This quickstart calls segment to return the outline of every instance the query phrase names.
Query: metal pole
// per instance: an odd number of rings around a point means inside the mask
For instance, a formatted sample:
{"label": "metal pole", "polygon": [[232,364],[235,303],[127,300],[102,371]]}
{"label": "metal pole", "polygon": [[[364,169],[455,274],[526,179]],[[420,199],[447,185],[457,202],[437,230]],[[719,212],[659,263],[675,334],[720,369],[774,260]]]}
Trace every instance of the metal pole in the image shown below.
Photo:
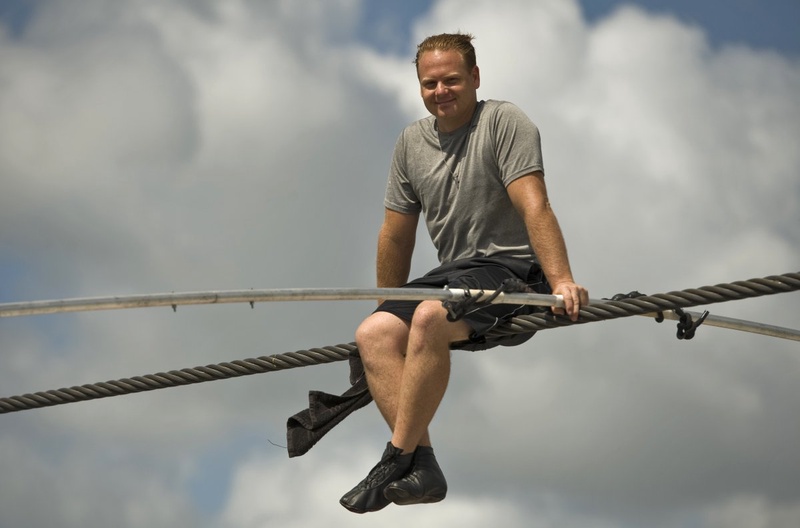
{"label": "metal pole", "polygon": [[[741,331],[773,337],[786,339],[800,341],[800,330],[793,329],[760,323],[721,316],[708,315],[702,324],[722,328]],[[679,315],[672,311],[664,311],[663,315],[665,319],[676,320],[680,320]],[[689,314],[695,321],[702,315],[698,312],[684,310],[684,313]],[[656,314],[642,314],[648,317],[655,317]]]}
{"label": "metal pole", "polygon": [[[495,291],[451,289],[399,288],[327,288],[313,289],[240,290],[150,294],[7,303],[0,304],[0,318],[61,313],[137,308],[165,307],[170,306],[174,309],[184,305],[241,303],[272,302],[301,301],[360,300],[390,299],[395,300],[427,300],[456,301],[464,299],[468,295],[479,300],[488,299]],[[776,326],[719,316],[709,315],[702,324],[769,336],[800,341],[800,331]],[[489,301],[494,304],[510,304],[563,307],[563,298],[559,295],[502,292]],[[678,316],[672,311],[665,310],[663,314],[666,319],[679,320]],[[590,305],[599,305],[609,301],[590,299]],[[696,320],[700,317],[700,313],[684,311]],[[655,318],[655,313],[637,315]]]}
{"label": "metal pole", "polygon": [[[454,289],[394,288],[324,288],[314,289],[235,290],[176,293],[168,293],[36,301],[0,304],[0,317],[9,317],[74,312],[170,306],[174,309],[183,305],[238,303],[303,301],[344,300],[376,300],[381,299],[404,300],[430,300],[457,301],[465,298],[468,291],[470,296],[486,299],[495,292],[489,291]],[[501,293],[490,302],[498,304],[512,304],[546,306],[563,306],[562,296],[524,293]]]}

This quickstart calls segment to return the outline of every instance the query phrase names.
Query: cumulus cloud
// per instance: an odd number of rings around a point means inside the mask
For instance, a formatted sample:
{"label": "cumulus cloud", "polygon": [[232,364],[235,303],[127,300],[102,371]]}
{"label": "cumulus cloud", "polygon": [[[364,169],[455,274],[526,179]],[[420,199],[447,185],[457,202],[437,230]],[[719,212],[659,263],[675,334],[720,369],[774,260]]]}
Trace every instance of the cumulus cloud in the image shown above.
{"label": "cumulus cloud", "polygon": [[[791,139],[800,136],[800,67],[795,60],[741,46],[712,49],[701,29],[629,6],[591,25],[573,1],[511,2],[501,11],[488,2],[441,0],[413,26],[405,55],[376,50],[352,38],[362,6],[357,2],[126,3],[97,1],[81,12],[53,3],[41,4],[21,36],[0,35],[0,248],[3,301],[207,289],[370,285],[386,170],[395,137],[408,121],[424,115],[413,77],[414,44],[428,34],[461,29],[474,33],[482,75],[481,97],[512,100],[526,111],[542,130],[549,191],[567,238],[575,274],[597,298],[635,289],[650,293],[793,271],[800,258],[800,189],[797,178],[800,159]],[[0,525],[173,526],[192,518],[192,526],[403,526],[409,523],[528,526],[794,526],[800,520],[798,491],[797,346],[788,342],[703,327],[690,343],[674,340],[674,326],[636,318],[545,332],[521,347],[474,354],[455,353],[452,384],[432,429],[438,455],[452,486],[447,502],[423,508],[396,508],[364,518],[347,513],[336,501],[374,465],[388,436],[375,408],[360,411],[303,458],[288,460],[280,448],[285,418],[303,406],[308,388],[339,391],[347,381],[345,365],[317,367],[4,416],[0,444],[0,504]],[[2,386],[8,395],[349,341],[371,303],[306,303],[277,305],[196,307],[3,320]],[[711,312],[796,327],[797,301],[789,294],[716,306]],[[420,272],[434,264],[434,254],[422,231],[413,268]],[[46,509],[32,499],[34,488],[49,496]]]}

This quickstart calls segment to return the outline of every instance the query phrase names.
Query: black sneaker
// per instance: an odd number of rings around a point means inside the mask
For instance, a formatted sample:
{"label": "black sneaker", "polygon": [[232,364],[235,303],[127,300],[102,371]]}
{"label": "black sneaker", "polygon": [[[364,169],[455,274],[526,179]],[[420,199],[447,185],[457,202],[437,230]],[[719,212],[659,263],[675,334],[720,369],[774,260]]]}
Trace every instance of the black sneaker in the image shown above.
{"label": "black sneaker", "polygon": [[414,453],[402,455],[402,449],[395,447],[389,442],[380,461],[359,484],[340,499],[340,504],[351,512],[358,513],[374,512],[382,509],[387,506],[391,501],[384,496],[384,490],[388,484],[401,478],[409,471],[413,459]]}
{"label": "black sneaker", "polygon": [[432,447],[420,446],[415,451],[411,471],[404,477],[391,483],[385,488],[384,495],[386,499],[398,505],[422,504],[439,502],[445,498],[447,491],[447,483],[435,457]]}

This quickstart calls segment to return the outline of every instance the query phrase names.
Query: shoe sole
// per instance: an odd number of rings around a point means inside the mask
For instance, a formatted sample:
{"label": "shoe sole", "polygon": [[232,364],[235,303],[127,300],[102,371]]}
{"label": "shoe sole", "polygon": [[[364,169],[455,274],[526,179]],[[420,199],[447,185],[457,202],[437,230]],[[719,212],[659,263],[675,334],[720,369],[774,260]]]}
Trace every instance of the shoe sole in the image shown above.
{"label": "shoe sole", "polygon": [[403,490],[389,487],[384,491],[384,496],[393,503],[399,505],[430,504],[440,502],[445,498],[446,494],[427,494],[421,497],[412,496]]}
{"label": "shoe sole", "polygon": [[361,509],[353,507],[341,501],[340,500],[340,505],[349,511],[353,513],[360,514],[375,512],[379,511],[383,509],[389,504],[379,506],[381,507],[366,509]]}

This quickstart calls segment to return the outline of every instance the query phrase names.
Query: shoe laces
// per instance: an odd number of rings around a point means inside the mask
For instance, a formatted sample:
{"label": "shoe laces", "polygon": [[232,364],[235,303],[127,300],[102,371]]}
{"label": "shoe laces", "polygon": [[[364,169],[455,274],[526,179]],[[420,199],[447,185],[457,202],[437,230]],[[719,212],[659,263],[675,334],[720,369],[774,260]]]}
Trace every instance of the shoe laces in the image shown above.
{"label": "shoe laces", "polygon": [[369,473],[362,483],[362,488],[367,488],[371,487],[376,483],[381,481],[396,468],[398,464],[398,459],[397,461],[398,454],[391,454],[384,457]]}

